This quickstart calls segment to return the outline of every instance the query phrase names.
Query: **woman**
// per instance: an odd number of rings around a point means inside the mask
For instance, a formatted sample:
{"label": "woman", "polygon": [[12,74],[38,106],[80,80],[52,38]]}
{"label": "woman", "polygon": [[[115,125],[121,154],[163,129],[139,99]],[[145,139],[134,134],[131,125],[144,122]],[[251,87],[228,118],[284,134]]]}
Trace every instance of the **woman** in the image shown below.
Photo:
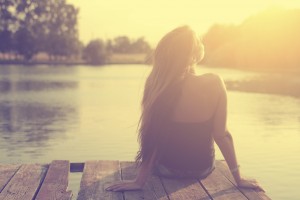
{"label": "woman", "polygon": [[203,59],[204,52],[204,48],[194,32],[187,26],[183,26],[175,29],[163,37],[157,46],[154,56],[154,63],[153,68],[146,82],[142,104],[142,112],[139,131],[140,147],[136,160],[139,165],[139,170],[135,180],[120,182],[108,187],[107,190],[116,191],[137,190],[142,189],[149,175],[153,172],[158,175],[168,177],[194,177],[202,179],[209,175],[214,169],[214,141],[216,142],[222,153],[227,163],[236,182],[239,187],[261,189],[259,185],[254,181],[241,178],[236,158],[232,137],[226,128],[227,108],[227,103],[226,90],[222,79],[214,74],[205,74],[200,76],[195,74],[194,65]]}

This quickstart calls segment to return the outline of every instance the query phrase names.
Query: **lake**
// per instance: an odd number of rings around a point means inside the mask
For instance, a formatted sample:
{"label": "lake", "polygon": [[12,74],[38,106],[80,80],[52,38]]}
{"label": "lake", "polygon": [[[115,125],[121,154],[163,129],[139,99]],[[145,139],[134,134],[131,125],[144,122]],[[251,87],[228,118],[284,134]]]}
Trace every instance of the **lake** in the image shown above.
{"label": "lake", "polygon": [[[74,162],[83,162],[87,160],[134,160],[138,147],[136,131],[140,113],[140,102],[143,90],[144,82],[151,68],[144,65],[114,65],[98,67],[77,66],[73,67],[53,66],[0,66],[0,148],[1,152],[0,157],[2,163],[48,163],[52,160],[62,159]],[[242,174],[257,179],[272,199],[285,200],[298,200],[300,195],[299,187],[300,177],[300,98],[287,96],[256,93],[248,93],[240,91],[228,91],[228,126],[234,138],[236,151]],[[239,81],[259,77],[259,73],[241,71],[229,69],[199,67],[196,72],[201,73],[211,72],[220,74],[227,81]],[[70,187],[75,192],[79,183],[81,173],[72,173]],[[223,159],[218,149],[216,153],[216,159]]]}

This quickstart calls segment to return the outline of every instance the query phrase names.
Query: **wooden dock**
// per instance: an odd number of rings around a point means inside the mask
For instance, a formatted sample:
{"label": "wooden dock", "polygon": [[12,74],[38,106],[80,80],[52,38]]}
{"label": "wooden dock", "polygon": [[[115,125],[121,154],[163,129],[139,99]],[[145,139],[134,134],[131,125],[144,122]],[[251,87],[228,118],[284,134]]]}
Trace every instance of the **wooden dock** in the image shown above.
{"label": "wooden dock", "polygon": [[203,180],[191,179],[171,179],[155,176],[149,178],[143,190],[139,191],[115,192],[105,191],[105,188],[115,181],[133,179],[135,176],[136,170],[133,162],[105,161],[88,161],[84,163],[71,163],[65,160],[59,160],[57,161],[52,161],[51,164],[24,164],[20,165],[4,164],[0,164],[0,200],[12,199],[15,200],[67,200],[72,199],[73,194],[68,189],[68,183],[69,173],[82,172],[80,187],[77,199],[80,200],[132,200],[139,199],[152,200],[156,199],[165,200],[208,200],[212,199],[239,200],[268,200],[271,199],[262,192],[257,192],[251,189],[238,189],[235,185],[232,177],[225,162],[223,161],[216,161],[216,168],[213,173]]}

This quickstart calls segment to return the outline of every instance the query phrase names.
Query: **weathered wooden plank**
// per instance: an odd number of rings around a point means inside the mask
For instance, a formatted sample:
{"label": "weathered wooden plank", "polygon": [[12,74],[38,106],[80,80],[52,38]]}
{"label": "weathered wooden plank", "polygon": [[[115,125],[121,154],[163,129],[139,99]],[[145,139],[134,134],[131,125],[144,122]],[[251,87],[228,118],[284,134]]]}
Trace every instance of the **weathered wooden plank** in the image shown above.
{"label": "weathered wooden plank", "polygon": [[96,199],[107,200],[123,200],[123,194],[119,192],[118,193],[114,192],[107,191],[104,189],[111,184],[117,181],[121,180],[120,168],[119,161],[87,161],[84,167],[83,174],[80,185],[80,190],[78,194],[78,200],[92,200]]}
{"label": "weathered wooden plank", "polygon": [[217,170],[214,170],[207,178],[200,180],[202,184],[213,199],[222,200],[230,200],[234,199],[235,200],[245,200],[247,199],[231,182],[222,174]]}
{"label": "weathered wooden plank", "polygon": [[[264,192],[260,191],[256,191],[252,189],[247,189],[239,188],[240,191],[250,200],[270,200],[270,199]],[[236,184],[225,161],[216,161],[216,166],[217,170],[218,170],[235,185],[237,185]]]}
{"label": "weathered wooden plank", "polygon": [[32,200],[36,193],[44,177],[47,170],[47,166],[38,164],[25,164],[27,165],[22,165],[10,181],[2,191],[0,194],[0,200],[21,200],[19,199],[26,200]]}
{"label": "weathered wooden plank", "polygon": [[[145,185],[143,190],[139,191],[128,191],[124,192],[124,194],[125,200],[139,200],[137,199],[150,200],[156,199],[163,200],[168,200],[168,197],[163,187],[159,177],[155,176],[150,176],[152,177],[149,177]],[[137,177],[136,176],[137,169],[136,168],[134,162],[121,162],[121,166],[122,178],[124,180],[132,180]]]}
{"label": "weathered wooden plank", "polygon": [[3,190],[6,185],[16,172],[19,169],[20,165],[8,164],[1,164],[0,167],[0,193]]}
{"label": "weathered wooden plank", "polygon": [[196,179],[175,179],[165,178],[161,177],[162,182],[170,200],[180,200],[184,199],[185,200],[195,200],[193,199],[202,200],[207,200],[211,199],[200,184],[198,180]]}
{"label": "weathered wooden plank", "polygon": [[42,185],[36,197],[36,200],[70,200],[72,197],[72,192],[70,191],[66,191],[68,187],[68,181],[70,165],[69,161],[65,160],[55,160],[57,161],[52,161]]}

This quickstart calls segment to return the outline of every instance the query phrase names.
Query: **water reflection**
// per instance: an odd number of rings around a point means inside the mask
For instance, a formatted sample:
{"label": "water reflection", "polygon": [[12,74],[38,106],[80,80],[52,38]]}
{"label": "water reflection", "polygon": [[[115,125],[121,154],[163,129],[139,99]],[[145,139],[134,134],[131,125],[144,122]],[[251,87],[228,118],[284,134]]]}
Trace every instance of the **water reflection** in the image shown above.
{"label": "water reflection", "polygon": [[[149,72],[149,67],[135,65],[131,66],[116,66],[97,67],[50,67],[44,66],[33,67],[9,66],[0,68],[0,162],[39,162],[47,163],[55,159],[67,159],[73,162],[83,162],[87,160],[133,160],[138,148],[136,129],[140,112],[140,103],[145,79]],[[300,182],[300,163],[298,158],[300,153],[299,143],[300,135],[300,99],[282,95],[274,95],[258,93],[249,93],[229,90],[228,95],[228,125],[234,137],[239,162],[245,175],[256,178],[264,187],[272,198],[294,200],[298,199],[296,184]],[[259,74],[223,69],[214,69],[200,68],[201,72],[211,72],[220,74],[227,82],[231,80],[238,81],[260,76]]]}
{"label": "water reflection", "polygon": [[15,150],[22,152],[28,147],[33,148],[33,150],[29,153],[33,154],[42,154],[43,149],[49,147],[49,140],[53,139],[58,140],[63,138],[66,131],[68,127],[66,123],[58,123],[62,121],[66,122],[69,114],[75,115],[75,108],[59,107],[53,107],[43,104],[36,103],[28,104],[23,104],[12,106],[11,104],[3,102],[5,103],[0,103],[0,131],[2,134],[2,139],[0,143],[0,148],[5,149],[10,153],[14,153]]}
{"label": "water reflection", "polygon": [[63,82],[55,81],[35,81],[27,80],[19,81],[15,82],[10,80],[0,80],[0,92],[6,93],[12,91],[18,92],[25,91],[36,91],[51,90],[55,90],[70,89],[78,87],[78,83],[75,81],[67,81]]}
{"label": "water reflection", "polygon": [[77,71],[72,68],[65,68],[55,69],[40,67],[40,66],[28,68],[12,66],[0,68],[1,73],[0,78],[0,150],[6,152],[4,159],[10,157],[16,160],[21,159],[25,155],[36,159],[55,147],[56,142],[67,140],[67,132],[76,124],[78,119],[77,104],[77,94],[78,82],[76,79]]}

